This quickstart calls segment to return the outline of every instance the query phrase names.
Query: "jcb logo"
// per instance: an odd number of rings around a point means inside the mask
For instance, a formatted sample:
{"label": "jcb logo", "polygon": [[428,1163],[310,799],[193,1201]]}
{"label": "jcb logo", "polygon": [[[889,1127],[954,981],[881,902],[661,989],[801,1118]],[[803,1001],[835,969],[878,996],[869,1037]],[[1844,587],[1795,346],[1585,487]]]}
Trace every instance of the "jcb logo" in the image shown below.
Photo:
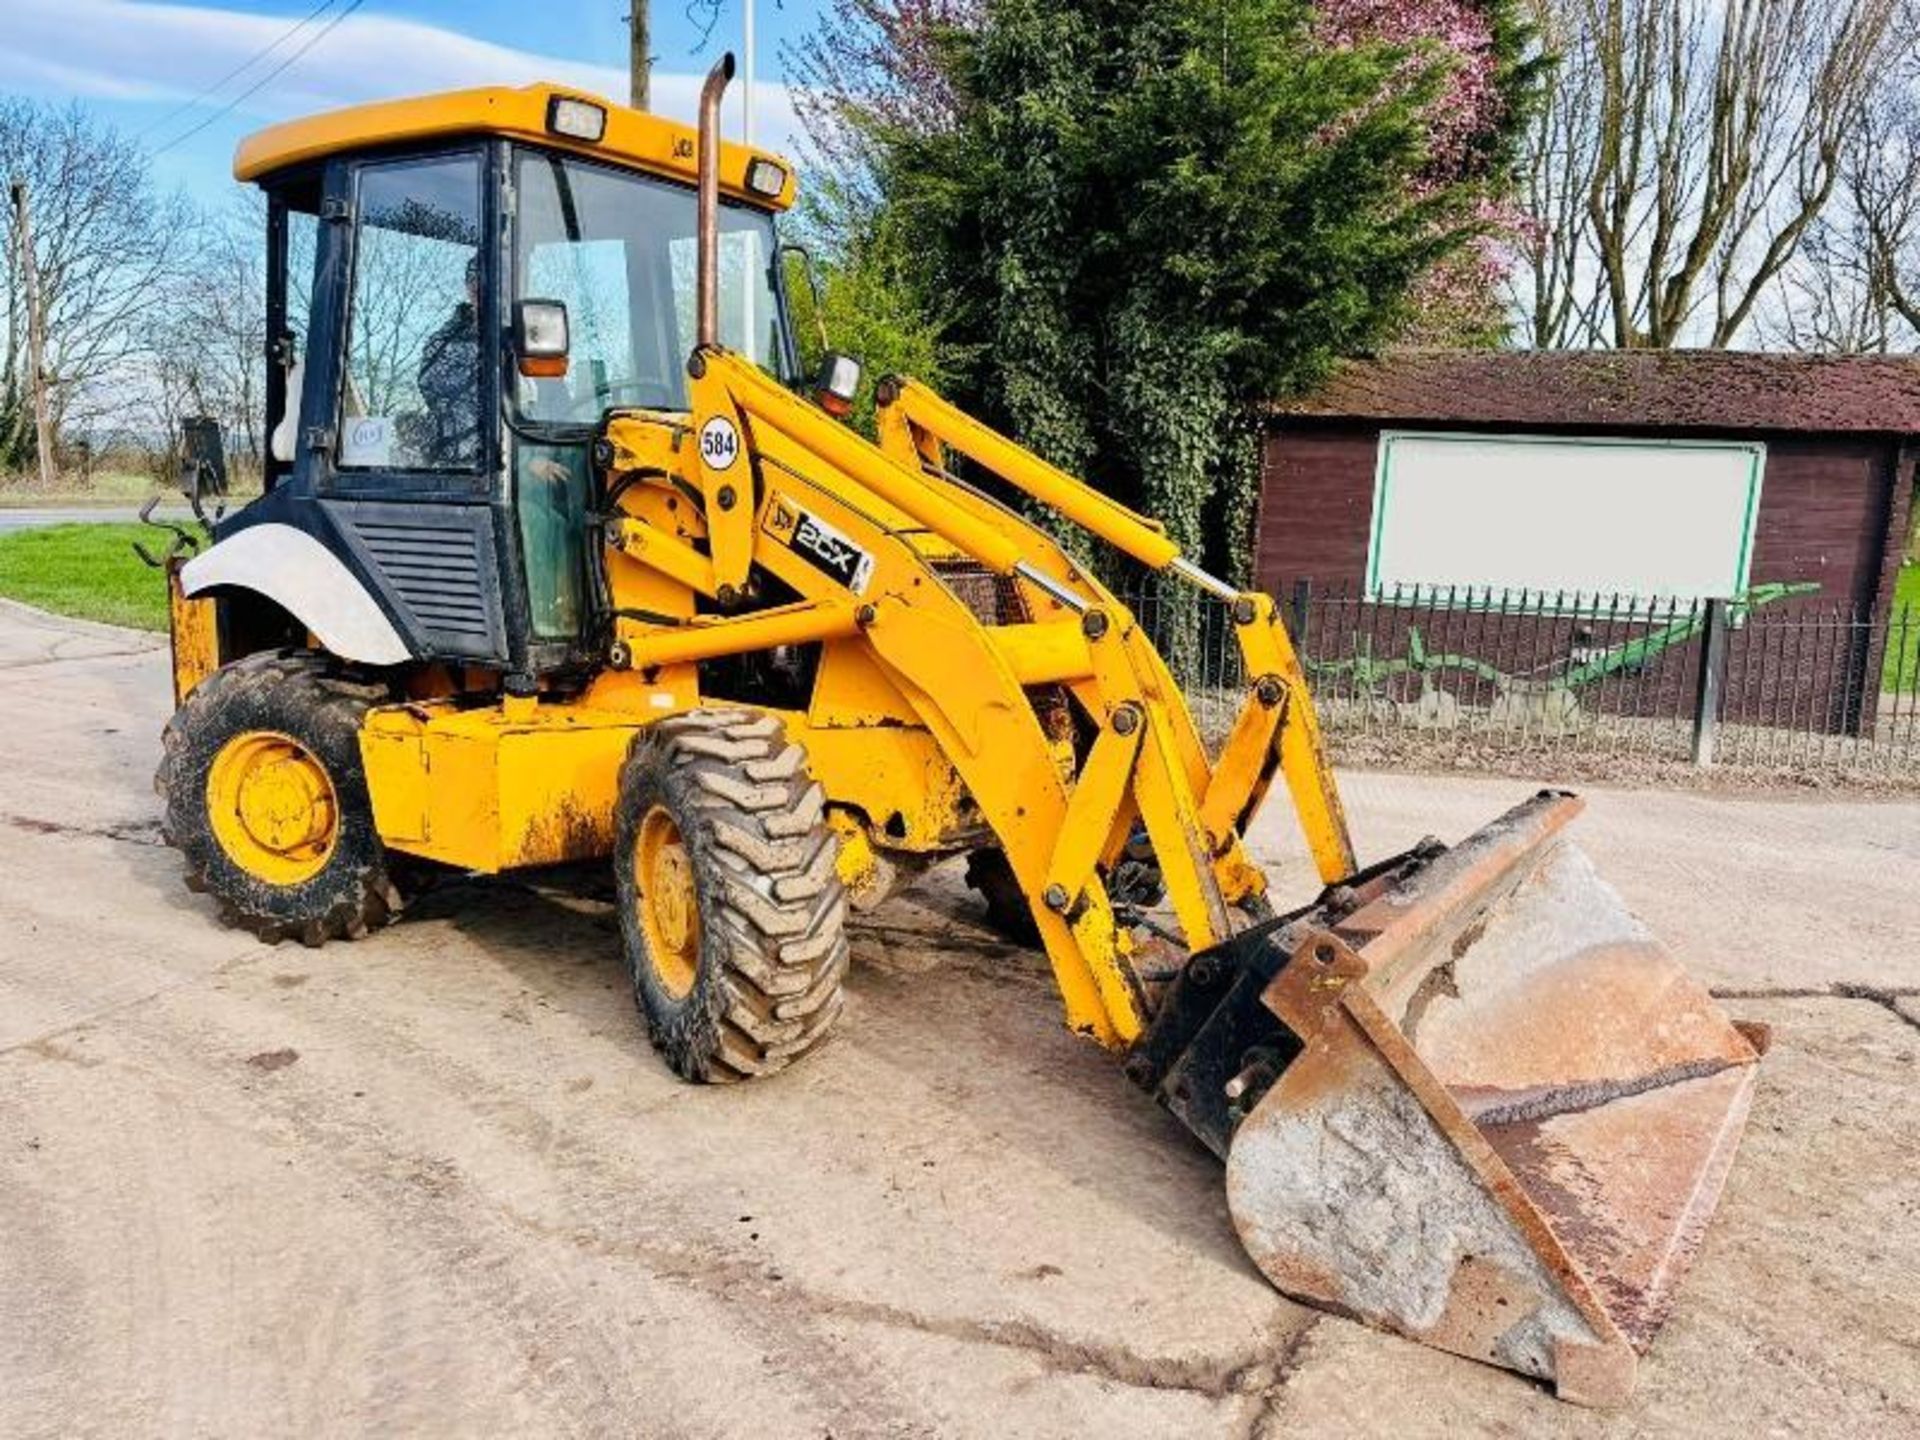
{"label": "jcb logo", "polygon": [[790,543],[799,521],[799,514],[792,504],[784,496],[775,494],[769,503],[765,513],[764,528],[768,534],[784,543]]}

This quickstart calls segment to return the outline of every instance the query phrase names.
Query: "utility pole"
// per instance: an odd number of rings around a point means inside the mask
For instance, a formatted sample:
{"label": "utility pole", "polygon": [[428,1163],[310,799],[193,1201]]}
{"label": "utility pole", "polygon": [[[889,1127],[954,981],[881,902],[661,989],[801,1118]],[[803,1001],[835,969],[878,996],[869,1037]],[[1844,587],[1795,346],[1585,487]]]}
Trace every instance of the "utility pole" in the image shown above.
{"label": "utility pole", "polygon": [[632,108],[644,111],[650,109],[650,41],[649,0],[630,0],[629,24],[630,34],[630,104]]}
{"label": "utility pole", "polygon": [[11,187],[11,198],[16,214],[16,235],[22,267],[27,309],[28,376],[33,395],[39,468],[43,487],[51,492],[54,485],[53,434],[49,411],[44,358],[45,338],[45,317],[31,227],[28,188],[24,181],[15,179]]}
{"label": "utility pole", "polygon": [[756,71],[755,0],[743,0],[743,39],[744,67],[742,92],[743,98],[743,142],[750,147],[755,141],[754,120],[754,98]]}

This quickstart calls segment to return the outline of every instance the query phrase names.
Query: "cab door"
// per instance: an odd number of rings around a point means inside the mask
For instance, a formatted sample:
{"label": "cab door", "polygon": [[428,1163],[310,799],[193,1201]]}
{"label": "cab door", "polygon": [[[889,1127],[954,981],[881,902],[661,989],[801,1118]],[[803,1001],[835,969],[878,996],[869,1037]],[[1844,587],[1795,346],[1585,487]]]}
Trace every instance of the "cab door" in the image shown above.
{"label": "cab door", "polygon": [[322,218],[329,223],[328,254],[314,302],[334,331],[308,371],[304,409],[323,421],[302,427],[312,492],[327,521],[416,657],[509,663],[497,516],[500,458],[497,340],[500,328],[494,296],[491,235],[495,234],[487,149],[476,146],[331,166]]}

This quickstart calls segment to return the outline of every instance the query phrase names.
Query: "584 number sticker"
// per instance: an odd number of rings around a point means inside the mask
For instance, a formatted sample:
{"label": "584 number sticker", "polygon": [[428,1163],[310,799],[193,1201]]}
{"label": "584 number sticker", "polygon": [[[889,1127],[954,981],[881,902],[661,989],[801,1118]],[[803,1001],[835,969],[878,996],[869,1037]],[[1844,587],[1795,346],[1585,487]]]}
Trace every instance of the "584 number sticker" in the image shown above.
{"label": "584 number sticker", "polygon": [[705,464],[715,472],[723,472],[731,468],[740,454],[740,437],[734,422],[725,416],[714,416],[702,426],[699,437],[700,454]]}

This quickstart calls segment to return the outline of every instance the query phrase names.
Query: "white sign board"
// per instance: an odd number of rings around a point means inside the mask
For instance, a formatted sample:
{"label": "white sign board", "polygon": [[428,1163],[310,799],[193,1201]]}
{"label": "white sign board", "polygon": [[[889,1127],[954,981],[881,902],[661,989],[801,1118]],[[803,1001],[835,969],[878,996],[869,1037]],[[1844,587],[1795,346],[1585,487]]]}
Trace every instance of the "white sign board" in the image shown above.
{"label": "white sign board", "polygon": [[1536,597],[1615,597],[1687,601],[1736,597],[1746,589],[1765,461],[1764,444],[1386,432],[1380,438],[1368,572],[1369,595],[1412,599],[1451,591],[1464,598],[1521,592]]}

